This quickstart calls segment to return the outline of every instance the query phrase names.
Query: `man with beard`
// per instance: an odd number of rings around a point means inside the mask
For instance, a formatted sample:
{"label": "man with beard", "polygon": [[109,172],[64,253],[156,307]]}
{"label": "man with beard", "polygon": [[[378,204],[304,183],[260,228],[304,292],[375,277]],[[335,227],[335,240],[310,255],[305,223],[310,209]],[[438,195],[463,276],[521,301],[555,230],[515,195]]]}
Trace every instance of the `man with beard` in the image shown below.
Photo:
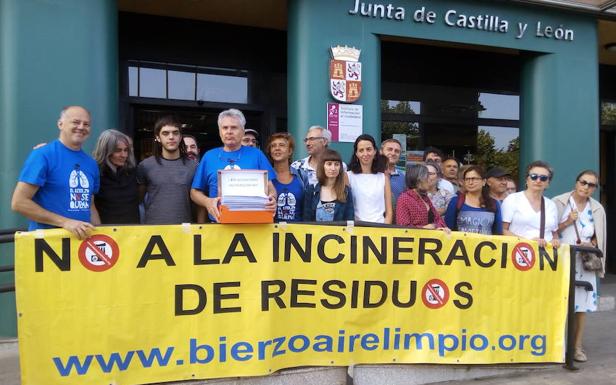
{"label": "man with beard", "polygon": [[188,158],[197,162],[198,164],[199,160],[199,156],[200,152],[198,145],[194,136],[190,135],[183,135],[183,141],[186,148]]}

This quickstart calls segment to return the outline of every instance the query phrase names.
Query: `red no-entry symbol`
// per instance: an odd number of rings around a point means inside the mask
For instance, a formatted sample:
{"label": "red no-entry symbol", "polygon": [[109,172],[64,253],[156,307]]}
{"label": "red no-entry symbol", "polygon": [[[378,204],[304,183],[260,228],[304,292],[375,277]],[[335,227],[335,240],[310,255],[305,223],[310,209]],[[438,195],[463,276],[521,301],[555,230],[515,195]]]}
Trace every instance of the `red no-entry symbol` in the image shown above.
{"label": "red no-entry symbol", "polygon": [[422,300],[425,305],[429,308],[433,309],[437,309],[445,305],[449,298],[449,291],[447,286],[442,280],[436,279],[432,279],[425,284],[422,290]]}
{"label": "red no-entry symbol", "polygon": [[518,243],[512,250],[511,258],[514,265],[518,270],[522,271],[526,271],[530,269],[534,266],[536,260],[535,255],[534,249],[527,243]]}
{"label": "red no-entry symbol", "polygon": [[119,248],[116,242],[110,237],[106,235],[95,235],[84,240],[81,244],[78,253],[79,259],[83,266],[89,270],[97,272],[106,271],[115,265],[119,258]]}

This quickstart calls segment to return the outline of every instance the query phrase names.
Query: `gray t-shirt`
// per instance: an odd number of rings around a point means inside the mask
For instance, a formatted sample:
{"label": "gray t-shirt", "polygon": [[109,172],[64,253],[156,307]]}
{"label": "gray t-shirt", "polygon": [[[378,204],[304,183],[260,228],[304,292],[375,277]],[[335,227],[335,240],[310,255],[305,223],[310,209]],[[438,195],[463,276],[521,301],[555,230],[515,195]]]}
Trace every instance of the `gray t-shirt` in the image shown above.
{"label": "gray t-shirt", "polygon": [[155,156],[144,159],[137,167],[137,183],[146,185],[147,193],[144,204],[145,210],[145,224],[178,224],[191,222],[191,207],[190,190],[197,165],[195,161],[186,159],[185,164],[182,159],[172,160],[160,158],[161,164],[156,163]]}

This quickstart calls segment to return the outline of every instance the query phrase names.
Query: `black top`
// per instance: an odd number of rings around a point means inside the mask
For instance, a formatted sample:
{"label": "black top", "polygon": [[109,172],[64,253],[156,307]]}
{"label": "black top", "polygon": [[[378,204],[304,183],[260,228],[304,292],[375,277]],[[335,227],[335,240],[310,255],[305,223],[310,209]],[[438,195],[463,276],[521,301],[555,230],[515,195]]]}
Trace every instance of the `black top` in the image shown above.
{"label": "black top", "polygon": [[95,205],[99,213],[102,224],[140,224],[139,213],[138,187],[136,177],[136,169],[120,169],[117,173],[105,166],[101,171],[99,192],[95,196]]}

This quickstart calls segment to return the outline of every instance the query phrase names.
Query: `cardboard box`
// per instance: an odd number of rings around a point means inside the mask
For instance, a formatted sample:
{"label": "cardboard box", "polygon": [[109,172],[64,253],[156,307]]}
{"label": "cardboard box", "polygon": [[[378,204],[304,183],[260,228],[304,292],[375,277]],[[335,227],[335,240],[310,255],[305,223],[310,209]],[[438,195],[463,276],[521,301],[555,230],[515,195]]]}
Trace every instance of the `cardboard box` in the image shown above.
{"label": "cardboard box", "polygon": [[244,223],[273,223],[273,219],[274,213],[271,211],[232,211],[228,209],[224,204],[219,207],[220,213],[220,219],[219,223],[237,223],[235,224]]}

